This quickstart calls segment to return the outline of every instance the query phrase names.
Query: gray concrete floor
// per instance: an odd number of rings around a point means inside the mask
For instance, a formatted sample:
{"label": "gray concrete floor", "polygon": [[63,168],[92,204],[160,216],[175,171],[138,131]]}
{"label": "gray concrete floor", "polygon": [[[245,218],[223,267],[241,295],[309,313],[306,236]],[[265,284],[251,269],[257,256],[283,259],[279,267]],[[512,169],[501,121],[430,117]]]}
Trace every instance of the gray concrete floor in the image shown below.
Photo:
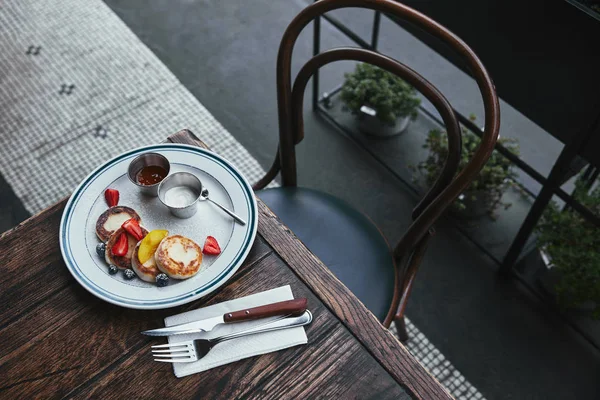
{"label": "gray concrete floor", "polygon": [[0,234],[12,228],[29,217],[30,215],[28,211],[24,207],[22,203],[15,194],[2,175],[0,173]]}
{"label": "gray concrete floor", "polygon": [[[570,399],[597,398],[600,394],[600,363],[599,356],[516,283],[497,279],[495,264],[476,249],[447,222],[442,220],[420,271],[408,308],[409,317],[465,376],[489,399]],[[123,0],[104,0],[158,56],[182,82],[263,166],[269,167],[277,145],[277,117],[275,89],[275,60],[279,40],[288,23],[307,3],[303,1],[234,0],[224,1],[162,0],[140,3]],[[306,139],[298,148],[299,181],[303,185],[329,192],[345,199],[373,218],[391,242],[399,239],[410,222],[410,209],[416,204],[404,187],[360,148],[306,108],[305,117]],[[433,71],[431,80],[447,92],[450,99],[469,109],[469,102],[462,93],[473,93],[460,85],[460,76],[451,74],[447,66],[400,29],[385,25],[382,29],[382,48],[387,49],[397,40],[405,46],[403,52],[417,70]],[[312,49],[311,29],[307,29],[298,41],[294,58],[295,71],[310,56]],[[342,63],[323,69],[322,84],[334,86],[351,64]],[[323,48],[350,43],[326,22],[323,26]],[[346,14],[344,18],[363,29],[368,18]],[[539,157],[540,167],[555,160],[543,152]],[[517,118],[508,126],[528,122]],[[2,200],[7,192],[6,185],[2,185]],[[427,55],[422,59],[411,59],[417,54]],[[436,76],[434,64],[439,62],[439,70]]]}

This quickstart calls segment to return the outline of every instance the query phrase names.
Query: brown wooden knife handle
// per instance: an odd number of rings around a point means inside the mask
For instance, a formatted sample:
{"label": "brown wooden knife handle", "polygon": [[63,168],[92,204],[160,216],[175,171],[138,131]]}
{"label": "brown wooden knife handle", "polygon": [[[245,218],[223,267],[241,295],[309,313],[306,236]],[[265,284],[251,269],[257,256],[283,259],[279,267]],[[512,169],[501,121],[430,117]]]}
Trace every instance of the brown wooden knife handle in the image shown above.
{"label": "brown wooden knife handle", "polygon": [[275,316],[286,315],[300,315],[306,310],[307,302],[307,298],[300,298],[298,299],[290,300],[261,306],[247,309],[224,314],[223,318],[225,323],[245,321]]}

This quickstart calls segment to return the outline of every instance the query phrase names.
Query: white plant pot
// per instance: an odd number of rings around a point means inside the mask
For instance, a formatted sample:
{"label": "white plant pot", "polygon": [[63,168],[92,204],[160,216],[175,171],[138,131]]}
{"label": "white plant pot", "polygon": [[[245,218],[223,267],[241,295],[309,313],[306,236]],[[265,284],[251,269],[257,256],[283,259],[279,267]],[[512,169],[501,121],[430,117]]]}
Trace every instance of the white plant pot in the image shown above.
{"label": "white plant pot", "polygon": [[391,126],[380,121],[377,117],[363,113],[358,118],[358,127],[360,131],[368,135],[376,137],[385,138],[396,136],[404,132],[407,128],[411,120],[410,116],[399,118],[396,121],[395,125]]}

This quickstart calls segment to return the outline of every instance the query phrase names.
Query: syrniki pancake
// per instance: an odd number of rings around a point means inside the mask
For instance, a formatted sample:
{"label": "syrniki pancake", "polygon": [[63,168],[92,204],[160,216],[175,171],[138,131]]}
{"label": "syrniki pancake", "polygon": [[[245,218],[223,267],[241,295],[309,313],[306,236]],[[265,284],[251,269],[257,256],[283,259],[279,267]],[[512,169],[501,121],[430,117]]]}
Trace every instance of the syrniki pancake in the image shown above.
{"label": "syrniki pancake", "polygon": [[[128,269],[132,268],[132,256],[137,244],[137,240],[132,236],[126,232],[123,228],[120,228],[115,231],[106,244],[105,257],[106,262],[116,266],[120,269]],[[128,243],[128,253],[124,256],[115,256],[112,252],[112,248],[116,242],[118,238],[123,232],[127,235]],[[148,232],[145,228],[141,227],[143,235],[146,235]]]}
{"label": "syrniki pancake", "polygon": [[141,244],[141,240],[135,247],[132,257],[132,268],[141,280],[154,283],[156,281],[156,277],[161,271],[158,269],[154,255],[151,256],[147,261],[142,264],[139,259],[138,254],[139,248]]}
{"label": "syrniki pancake", "polygon": [[140,222],[141,219],[137,212],[131,208],[124,206],[115,206],[106,210],[105,212],[101,214],[96,223],[96,234],[102,242],[107,242],[116,230],[120,229],[122,224],[129,219],[133,218]]}
{"label": "syrniki pancake", "polygon": [[195,242],[190,239],[180,235],[173,235],[162,240],[155,254],[156,263],[159,270],[163,272],[173,279],[186,279],[191,277],[199,272],[202,261],[202,249]]}

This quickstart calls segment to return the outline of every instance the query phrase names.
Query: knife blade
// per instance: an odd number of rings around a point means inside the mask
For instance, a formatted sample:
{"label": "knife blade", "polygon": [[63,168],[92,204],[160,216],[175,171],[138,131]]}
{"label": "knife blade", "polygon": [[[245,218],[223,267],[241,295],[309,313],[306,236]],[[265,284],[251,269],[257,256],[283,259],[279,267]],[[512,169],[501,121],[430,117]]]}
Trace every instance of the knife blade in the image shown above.
{"label": "knife blade", "polygon": [[300,299],[289,300],[265,305],[252,308],[244,309],[205,319],[158,329],[147,330],[140,333],[150,336],[165,336],[204,332],[208,332],[218,325],[225,323],[233,323],[252,320],[274,316],[279,316],[300,315],[306,310],[307,302],[307,298],[298,298]]}

